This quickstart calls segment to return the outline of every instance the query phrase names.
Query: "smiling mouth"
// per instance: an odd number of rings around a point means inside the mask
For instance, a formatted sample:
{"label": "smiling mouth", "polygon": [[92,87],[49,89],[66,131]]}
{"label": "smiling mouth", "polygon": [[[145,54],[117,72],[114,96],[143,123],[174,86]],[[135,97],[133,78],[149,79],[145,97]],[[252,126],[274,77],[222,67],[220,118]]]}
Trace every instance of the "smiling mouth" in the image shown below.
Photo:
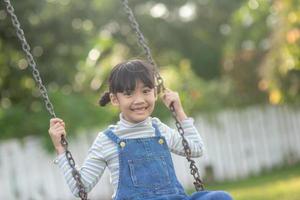
{"label": "smiling mouth", "polygon": [[148,107],[143,107],[139,108],[131,109],[131,111],[138,112],[144,111],[148,109]]}

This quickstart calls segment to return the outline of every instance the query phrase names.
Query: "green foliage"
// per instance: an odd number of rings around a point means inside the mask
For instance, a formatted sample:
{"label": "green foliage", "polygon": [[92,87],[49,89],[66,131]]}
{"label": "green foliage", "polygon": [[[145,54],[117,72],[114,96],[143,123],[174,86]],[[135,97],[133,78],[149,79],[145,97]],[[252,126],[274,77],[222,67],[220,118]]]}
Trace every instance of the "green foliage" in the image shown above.
{"label": "green foliage", "polygon": [[251,0],[245,4],[232,15],[231,24],[232,33],[228,37],[227,43],[224,49],[224,75],[233,81],[236,93],[244,99],[244,103],[268,103],[277,104],[282,103],[299,104],[299,94],[300,90],[299,85],[300,79],[299,50],[299,41],[300,36],[299,27],[300,18],[298,0],[286,0],[282,1],[272,0],[268,1],[260,0]]}
{"label": "green foliage", "polygon": [[[296,0],[230,0],[220,1],[216,0],[166,1],[136,1],[129,1],[135,13],[141,28],[150,45],[153,55],[159,66],[168,87],[179,92],[187,113],[194,115],[198,112],[214,112],[227,107],[238,107],[261,103],[299,103],[299,43],[300,39],[299,22],[299,6]],[[135,36],[130,29],[126,15],[122,9],[119,1],[99,0],[85,1],[53,0],[41,1],[27,0],[12,2],[28,41],[45,85],[46,85],[58,116],[67,122],[68,133],[73,134],[82,129],[105,126],[118,118],[117,112],[113,107],[98,108],[96,103],[101,93],[107,89],[105,82],[112,67],[119,62],[132,57],[145,57],[137,44]],[[21,138],[27,135],[47,135],[49,116],[46,112],[15,33],[8,16],[4,10],[5,6],[1,0],[0,7],[0,117],[1,132],[0,139],[15,137]],[[170,115],[168,109],[159,101],[154,115],[166,120]]]}
{"label": "green foliage", "polygon": [[[117,114],[110,109],[101,107],[96,104],[97,100],[93,97],[87,95],[85,96],[76,93],[70,94],[65,94],[60,91],[54,93],[50,93],[50,98],[53,100],[55,109],[57,111],[57,117],[63,118],[66,123],[66,128],[69,135],[74,135],[80,130],[87,128],[92,129],[103,126],[103,124],[108,124],[112,122],[116,115]],[[37,135],[41,137],[48,137],[49,116],[39,99],[34,100],[28,109],[21,104],[12,106],[10,109],[0,109],[0,127],[6,127],[2,130],[1,139],[11,138],[12,136],[20,138],[29,135]]]}

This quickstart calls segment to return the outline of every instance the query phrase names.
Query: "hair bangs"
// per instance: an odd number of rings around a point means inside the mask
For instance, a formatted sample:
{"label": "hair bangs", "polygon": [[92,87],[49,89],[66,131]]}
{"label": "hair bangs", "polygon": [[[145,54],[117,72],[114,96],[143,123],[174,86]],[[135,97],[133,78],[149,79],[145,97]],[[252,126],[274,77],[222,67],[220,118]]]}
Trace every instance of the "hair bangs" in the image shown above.
{"label": "hair bangs", "polygon": [[150,88],[154,88],[155,84],[155,82],[153,72],[149,66],[146,66],[146,64],[141,62],[135,61],[131,61],[133,62],[130,62],[125,65],[119,66],[119,67],[111,81],[111,92],[116,93],[118,92],[131,91],[135,90],[137,83],[137,81],[141,81],[144,85]]}

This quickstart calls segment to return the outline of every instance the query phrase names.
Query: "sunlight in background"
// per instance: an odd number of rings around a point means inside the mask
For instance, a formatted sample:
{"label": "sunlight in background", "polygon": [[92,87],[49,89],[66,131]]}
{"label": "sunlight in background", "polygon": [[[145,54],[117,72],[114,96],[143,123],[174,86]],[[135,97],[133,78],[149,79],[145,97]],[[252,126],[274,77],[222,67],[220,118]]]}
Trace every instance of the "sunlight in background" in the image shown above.
{"label": "sunlight in background", "polygon": [[86,61],[86,67],[94,67],[99,57],[100,57],[101,53],[99,49],[93,48],[93,49],[89,51]]}
{"label": "sunlight in background", "polygon": [[11,107],[11,102],[9,98],[5,97],[3,98],[1,98],[1,107],[5,109],[7,109]]}
{"label": "sunlight in background", "polygon": [[31,89],[35,87],[35,83],[33,79],[30,77],[24,77],[21,79],[21,83],[23,87],[27,89]]}
{"label": "sunlight in background", "polygon": [[100,87],[102,82],[101,81],[99,77],[94,77],[90,84],[90,88],[93,90],[98,90]]}
{"label": "sunlight in background", "polygon": [[259,6],[259,2],[258,4],[257,0],[249,0],[248,4],[249,8],[254,9],[252,10],[256,10]]}
{"label": "sunlight in background", "polygon": [[193,3],[188,3],[186,4],[179,9],[179,15],[183,21],[189,21],[193,20],[196,16],[196,5]]}
{"label": "sunlight in background", "polygon": [[73,28],[76,29],[80,29],[82,25],[82,20],[80,18],[76,18],[72,20],[72,24],[71,22]]}
{"label": "sunlight in background", "polygon": [[247,11],[247,13],[246,11],[243,15],[243,24],[246,28],[247,27],[251,26],[254,20],[251,14]]}
{"label": "sunlight in background", "polygon": [[28,19],[31,25],[38,25],[40,22],[40,17],[38,15],[32,14],[31,14]]}
{"label": "sunlight in background", "polygon": [[20,59],[18,62],[18,65],[19,69],[23,70],[27,68],[28,67],[28,63],[26,59],[22,58],[24,59]]}
{"label": "sunlight in background", "polygon": [[300,39],[300,29],[296,28],[294,28],[287,32],[286,36],[287,42],[292,43],[290,44],[295,43]]}
{"label": "sunlight in background", "polygon": [[178,72],[173,66],[168,66],[163,68],[160,71],[161,76],[164,78],[164,85],[165,83],[166,87],[168,87],[172,86],[172,88],[177,88],[178,84],[180,83],[179,79]]}
{"label": "sunlight in background", "polygon": [[154,5],[150,10],[150,15],[155,18],[160,18],[167,17],[169,13],[168,14],[168,10],[166,6],[162,3],[158,3]]}
{"label": "sunlight in background", "polygon": [[229,35],[231,32],[231,26],[227,24],[222,24],[219,29],[220,29],[220,33],[224,35]]}
{"label": "sunlight in background", "polygon": [[282,97],[281,93],[278,89],[274,89],[270,91],[269,98],[270,103],[274,105],[279,104],[282,99]]}
{"label": "sunlight in background", "polygon": [[95,61],[99,58],[101,54],[99,50],[94,48],[95,49],[93,49],[89,52],[88,57],[90,60]]}
{"label": "sunlight in background", "polygon": [[86,31],[91,31],[94,27],[94,25],[92,21],[88,19],[86,20],[84,20],[82,24],[82,28]]}
{"label": "sunlight in background", "polygon": [[288,14],[288,18],[289,22],[294,23],[298,21],[298,17],[296,13],[295,12],[291,12]]}
{"label": "sunlight in background", "polygon": [[268,81],[263,79],[264,80],[260,80],[258,84],[258,88],[262,91],[267,91],[267,90],[269,87]]}

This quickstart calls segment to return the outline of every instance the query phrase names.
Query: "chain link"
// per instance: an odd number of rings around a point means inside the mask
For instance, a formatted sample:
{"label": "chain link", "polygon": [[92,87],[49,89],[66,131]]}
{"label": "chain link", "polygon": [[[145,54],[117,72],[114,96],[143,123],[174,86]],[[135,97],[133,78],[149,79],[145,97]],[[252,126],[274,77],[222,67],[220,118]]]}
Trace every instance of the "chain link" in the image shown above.
{"label": "chain link", "polygon": [[175,119],[175,124],[178,130],[178,131],[182,138],[182,143],[186,157],[186,158],[190,164],[190,172],[191,174],[194,178],[194,184],[196,191],[200,191],[204,190],[204,184],[202,180],[201,179],[199,171],[196,165],[194,160],[191,157],[191,150],[187,141],[184,135],[184,130],[181,125],[177,118],[177,117],[173,103],[171,103],[170,108],[170,110],[174,119]]}
{"label": "chain link", "polygon": [[[55,118],[56,116],[55,111],[54,113],[54,108],[48,96],[47,90],[45,86],[43,84],[40,74],[37,68],[36,63],[31,53],[30,52],[30,47],[26,40],[24,32],[16,15],[15,15],[13,6],[11,4],[10,0],[2,0],[5,2],[6,6],[7,13],[8,13],[11,19],[13,27],[15,28],[17,36],[19,39],[21,43],[22,48],[26,56],[26,58],[32,72],[32,74],[40,92],[46,108],[52,117]],[[64,147],[66,156],[69,164],[72,169],[72,174],[76,182],[76,184],[78,188],[78,193],[79,197],[83,200],[87,200],[87,194],[84,187],[83,182],[82,184],[80,173],[76,170],[75,166],[75,162],[72,156],[70,151],[68,149],[68,143],[63,135],[62,135],[61,139],[61,143]]]}
{"label": "chain link", "polygon": [[157,84],[158,93],[159,93],[166,88],[164,88],[163,80],[159,73],[157,69],[157,66],[152,56],[151,51],[146,42],[144,36],[139,27],[139,25],[135,18],[135,17],[132,10],[129,6],[128,4],[128,0],[121,0],[125,12],[128,16],[128,20],[129,18],[131,28],[132,28],[136,35],[138,42],[138,43],[140,46],[144,51],[146,55],[146,57],[149,63],[153,66],[154,66],[154,73],[156,78]]}
{"label": "chain link", "polygon": [[[156,80],[158,87],[158,92],[166,90],[165,89],[163,80],[158,71],[157,66],[152,56],[150,49],[147,44],[143,35],[136,20],[132,10],[129,6],[128,4],[128,0],[121,0],[124,9],[127,15],[130,22],[131,27],[135,33],[137,37],[138,41],[138,43],[144,51],[146,55],[148,62],[154,66],[155,70],[155,74]],[[196,191],[199,191],[204,190],[204,184],[201,179],[200,176],[199,172],[194,160],[191,159],[191,150],[186,139],[184,135],[184,131],[180,123],[177,119],[176,113],[173,104],[171,104],[169,109],[172,113],[172,115],[176,122],[175,122],[177,129],[180,134],[182,138],[182,144],[185,152],[186,158],[190,164],[190,172],[191,174],[194,178],[194,184]]]}

